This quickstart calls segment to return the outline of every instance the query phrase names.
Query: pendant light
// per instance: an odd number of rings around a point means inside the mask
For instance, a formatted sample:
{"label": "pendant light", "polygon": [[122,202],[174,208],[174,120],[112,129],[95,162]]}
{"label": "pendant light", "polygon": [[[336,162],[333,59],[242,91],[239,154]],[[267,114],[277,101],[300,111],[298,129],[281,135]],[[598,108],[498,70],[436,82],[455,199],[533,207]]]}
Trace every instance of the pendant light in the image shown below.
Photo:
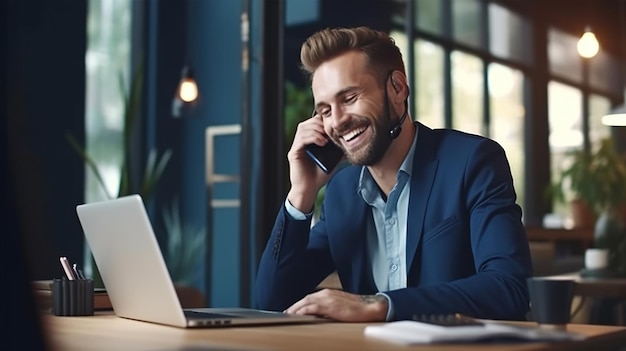
{"label": "pendant light", "polygon": [[577,46],[578,51],[579,55],[585,58],[591,58],[595,56],[599,51],[599,43],[595,35],[591,30],[590,26],[587,26],[584,33],[579,40]]}
{"label": "pendant light", "polygon": [[191,66],[187,65],[182,68],[181,78],[176,91],[172,105],[172,115],[175,117],[180,117],[183,107],[194,102],[198,99],[198,87],[190,67]]}

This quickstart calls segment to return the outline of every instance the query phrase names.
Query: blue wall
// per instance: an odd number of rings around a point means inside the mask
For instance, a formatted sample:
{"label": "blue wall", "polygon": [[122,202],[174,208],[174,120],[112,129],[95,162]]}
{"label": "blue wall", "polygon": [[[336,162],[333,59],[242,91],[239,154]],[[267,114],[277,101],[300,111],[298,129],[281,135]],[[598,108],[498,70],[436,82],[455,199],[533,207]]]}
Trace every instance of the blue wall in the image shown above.
{"label": "blue wall", "polygon": [[[208,210],[205,177],[205,131],[208,126],[239,124],[241,120],[241,88],[242,84],[241,57],[240,24],[241,1],[212,1],[190,0],[187,8],[188,54],[192,63],[201,95],[200,99],[184,120],[182,144],[182,180],[181,184],[184,216],[190,223],[201,226],[206,224]],[[210,298],[209,304],[213,306],[239,306],[239,210],[228,208],[216,211],[211,215],[212,220],[209,224],[213,239],[209,243],[209,259],[208,266],[211,280],[207,283],[211,290],[205,292]],[[240,146],[239,140],[232,140],[223,144],[215,151],[217,171],[232,174],[239,174]],[[218,189],[220,198],[238,197],[238,186]]]}

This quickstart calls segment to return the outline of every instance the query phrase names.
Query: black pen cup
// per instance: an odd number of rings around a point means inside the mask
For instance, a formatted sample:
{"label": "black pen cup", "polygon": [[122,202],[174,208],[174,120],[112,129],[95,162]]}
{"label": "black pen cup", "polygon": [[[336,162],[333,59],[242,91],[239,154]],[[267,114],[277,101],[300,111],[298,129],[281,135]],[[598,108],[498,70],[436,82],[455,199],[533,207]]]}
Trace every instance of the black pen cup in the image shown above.
{"label": "black pen cup", "polygon": [[86,316],[93,315],[94,311],[94,287],[93,280],[89,279],[76,280],[60,279],[54,279],[52,287],[53,303],[52,313],[57,316]]}

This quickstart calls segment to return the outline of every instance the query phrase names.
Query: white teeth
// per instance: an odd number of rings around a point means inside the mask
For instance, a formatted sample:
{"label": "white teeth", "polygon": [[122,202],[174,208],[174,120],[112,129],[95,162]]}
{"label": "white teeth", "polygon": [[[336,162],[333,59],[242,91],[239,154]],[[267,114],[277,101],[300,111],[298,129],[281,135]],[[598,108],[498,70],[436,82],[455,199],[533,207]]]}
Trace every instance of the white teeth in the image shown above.
{"label": "white teeth", "polygon": [[349,141],[350,141],[360,134],[366,130],[366,126],[362,128],[356,129],[349,132],[343,135],[344,140]]}

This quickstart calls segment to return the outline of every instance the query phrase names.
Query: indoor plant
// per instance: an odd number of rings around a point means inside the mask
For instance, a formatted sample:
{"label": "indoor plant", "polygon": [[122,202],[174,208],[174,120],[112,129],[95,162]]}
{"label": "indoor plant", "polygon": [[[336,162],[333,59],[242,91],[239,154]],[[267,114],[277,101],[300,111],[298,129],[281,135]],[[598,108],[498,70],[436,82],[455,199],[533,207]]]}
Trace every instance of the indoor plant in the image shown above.
{"label": "indoor plant", "polygon": [[[107,198],[120,197],[132,194],[139,194],[146,203],[150,201],[160,180],[164,173],[172,155],[172,151],[167,149],[160,156],[155,149],[150,149],[142,169],[132,166],[142,161],[137,159],[132,149],[135,145],[133,138],[133,130],[139,121],[141,110],[143,75],[143,70],[141,64],[133,76],[130,90],[126,92],[123,74],[119,75],[120,94],[124,101],[123,118],[124,127],[123,142],[123,156],[120,168],[121,175],[117,194],[113,195],[108,191],[100,170],[95,160],[86,149],[73,135],[68,133],[66,137],[71,146],[94,174]],[[172,277],[175,283],[190,283],[192,278],[191,274],[196,271],[197,265],[203,253],[204,228],[191,228],[180,220],[180,207],[176,199],[169,207],[163,209],[162,215],[167,233],[166,261]],[[92,277],[97,288],[103,286],[97,267],[91,257]]]}
{"label": "indoor plant", "polygon": [[581,150],[572,151],[568,155],[569,166],[565,167],[559,175],[554,188],[554,193],[558,201],[565,201],[565,189],[569,188],[576,199],[583,200],[595,214],[599,214],[610,207],[619,208],[626,204],[626,162],[624,156],[619,154],[614,146],[612,138],[605,138],[600,141],[598,146],[593,151]]}
{"label": "indoor plant", "polygon": [[597,217],[594,228],[594,247],[609,249],[609,266],[615,271],[622,275],[626,275],[626,220],[624,216],[626,205],[626,157],[618,152],[614,145],[613,139],[605,138],[600,141],[596,148],[590,151],[586,150],[577,150],[568,154],[570,163],[559,175],[558,180],[553,189],[557,200],[565,201],[565,189],[569,189],[574,196],[573,201],[582,201],[590,208]]}

